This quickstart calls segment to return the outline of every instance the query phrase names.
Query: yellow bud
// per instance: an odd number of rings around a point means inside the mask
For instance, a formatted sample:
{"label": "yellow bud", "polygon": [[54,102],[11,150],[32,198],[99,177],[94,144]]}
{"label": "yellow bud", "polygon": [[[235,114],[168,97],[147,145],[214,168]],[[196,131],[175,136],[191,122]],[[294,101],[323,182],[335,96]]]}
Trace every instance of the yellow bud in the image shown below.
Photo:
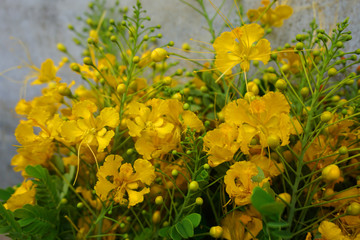
{"label": "yellow bud", "polygon": [[64,86],[60,86],[58,89],[58,92],[63,96],[70,96],[72,95],[71,91],[68,87]]}
{"label": "yellow bud", "polygon": [[267,142],[270,148],[277,148],[280,144],[280,139],[277,135],[271,134],[270,134],[267,139]]}
{"label": "yellow bud", "polygon": [[291,195],[288,193],[283,193],[279,194],[277,199],[275,200],[278,202],[282,203],[286,202],[286,203],[290,204],[291,200]]}
{"label": "yellow bud", "polygon": [[223,232],[223,228],[220,226],[214,226],[210,228],[210,232],[209,232],[211,237],[216,238],[220,238],[222,236]]}
{"label": "yellow bud", "polygon": [[332,115],[333,116],[331,112],[327,111],[325,111],[321,114],[320,118],[322,122],[328,122],[332,119]]}
{"label": "yellow bud", "polygon": [[58,43],[57,45],[57,49],[62,52],[66,53],[67,52],[67,48],[61,43]]}
{"label": "yellow bud", "polygon": [[185,51],[189,51],[191,48],[189,44],[187,43],[183,43],[182,45],[182,49]]}
{"label": "yellow bud", "polygon": [[154,212],[152,218],[153,223],[156,224],[160,223],[161,219],[161,212],[158,210]]}
{"label": "yellow bud", "polygon": [[322,176],[323,180],[327,182],[331,182],[336,180],[340,178],[341,171],[340,170],[338,166],[334,164],[333,164],[326,166],[322,171]]}
{"label": "yellow bud", "polygon": [[258,95],[259,93],[259,89],[256,83],[254,82],[249,82],[248,85],[248,91],[253,93],[254,95]]}
{"label": "yellow bud", "polygon": [[167,51],[165,49],[161,48],[157,48],[152,51],[151,56],[152,61],[157,62],[163,61],[167,56]]}
{"label": "yellow bud", "polygon": [[197,181],[191,181],[189,185],[189,190],[195,192],[193,191],[197,191],[199,189],[199,185]]}
{"label": "yellow bud", "polygon": [[157,205],[161,205],[163,202],[163,197],[161,196],[157,196],[155,199],[155,204]]}
{"label": "yellow bud", "polygon": [[126,85],[124,84],[120,84],[116,87],[118,88],[116,89],[119,94],[121,94],[125,93],[126,89]]}

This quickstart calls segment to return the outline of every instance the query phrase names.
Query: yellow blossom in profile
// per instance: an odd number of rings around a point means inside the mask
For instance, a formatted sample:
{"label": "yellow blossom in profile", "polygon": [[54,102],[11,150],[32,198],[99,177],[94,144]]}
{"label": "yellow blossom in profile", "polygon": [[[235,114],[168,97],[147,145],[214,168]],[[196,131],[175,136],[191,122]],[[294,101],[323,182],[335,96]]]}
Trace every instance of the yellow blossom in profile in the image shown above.
{"label": "yellow blossom in profile", "polygon": [[228,104],[225,108],[225,122],[234,125],[238,127],[238,134],[237,141],[240,145],[241,151],[249,155],[249,145],[252,139],[256,136],[258,136],[260,141],[260,145],[264,148],[269,146],[267,140],[269,136],[277,136],[281,141],[281,145],[284,146],[289,143],[289,137],[291,133],[294,133],[294,128],[289,115],[290,107],[284,95],[279,92],[269,92],[262,97],[254,100],[249,103],[246,99],[239,99]]}
{"label": "yellow blossom in profile", "polygon": [[271,49],[269,40],[263,39],[262,38],[264,35],[264,29],[258,24],[253,23],[251,24],[247,24],[241,27],[234,28],[231,32],[226,32],[222,33],[219,37],[215,39],[213,46],[215,50],[216,54],[215,65],[216,69],[226,75],[232,75],[232,68],[239,64],[242,70],[246,72],[250,70],[250,60],[256,60],[261,61],[266,65],[270,58]]}
{"label": "yellow blossom in profile", "polygon": [[283,24],[283,20],[287,19],[288,18],[292,15],[293,11],[291,7],[287,5],[282,5],[278,6],[274,9],[270,8],[267,7],[270,3],[270,1],[268,0],[263,0],[262,3],[264,6],[257,9],[250,9],[247,13],[248,19],[252,22],[258,20],[260,17],[260,22],[265,25],[267,26],[274,27],[281,27]]}
{"label": "yellow blossom in profile", "polygon": [[32,85],[34,85],[52,82],[53,81],[57,82],[60,81],[60,78],[55,76],[58,70],[64,63],[65,62],[60,62],[59,66],[57,68],[54,64],[53,60],[51,59],[47,59],[41,64],[41,68],[39,69],[36,67],[32,66],[33,69],[38,73],[34,74],[37,75],[37,79],[33,82],[32,81]]}
{"label": "yellow blossom in profile", "polygon": [[104,164],[100,168],[97,174],[98,180],[94,189],[102,201],[105,201],[112,196],[114,201],[122,205],[128,205],[128,207],[136,205],[144,200],[144,195],[150,192],[150,190],[147,186],[151,184],[155,178],[155,169],[149,161],[141,159],[137,159],[134,163],[134,167],[129,163],[123,163],[123,157],[116,155],[109,155],[105,160]]}
{"label": "yellow blossom in profile", "polygon": [[28,180],[29,181],[24,181],[15,191],[7,201],[4,205],[5,208],[10,210],[13,211],[17,209],[22,208],[25,204],[29,204],[34,205],[36,201],[35,198],[36,190],[34,185],[32,181]]}
{"label": "yellow blossom in profile", "polygon": [[252,178],[258,174],[258,170],[256,165],[254,163],[245,161],[240,161],[242,162],[237,162],[233,165],[230,168],[226,173],[224,178],[224,182],[226,186],[226,192],[228,193],[229,197],[233,199],[236,205],[243,206],[249,204],[253,189],[257,186],[261,186],[269,180],[267,178],[263,179],[260,183],[253,181]]}

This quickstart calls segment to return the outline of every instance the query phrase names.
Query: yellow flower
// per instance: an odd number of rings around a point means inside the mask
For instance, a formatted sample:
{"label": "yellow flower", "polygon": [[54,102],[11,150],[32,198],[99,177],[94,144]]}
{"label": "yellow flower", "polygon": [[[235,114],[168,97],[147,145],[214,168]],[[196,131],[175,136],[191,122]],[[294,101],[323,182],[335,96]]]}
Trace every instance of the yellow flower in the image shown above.
{"label": "yellow flower", "polygon": [[[122,205],[126,204],[130,207],[136,205],[144,200],[144,195],[150,192],[149,188],[145,186],[151,184],[155,178],[155,169],[149,161],[141,159],[137,159],[134,163],[134,167],[132,167],[130,163],[122,163],[123,159],[121,156],[115,155],[109,155],[105,160],[104,165],[101,166],[97,174],[98,180],[94,189],[102,201],[105,201],[112,196],[114,201]],[[127,192],[127,198],[125,197]]]}
{"label": "yellow flower", "polygon": [[219,71],[226,75],[232,74],[232,68],[238,64],[240,64],[242,70],[246,72],[249,71],[250,65],[250,60],[256,60],[261,61],[266,65],[270,58],[271,49],[269,41],[265,39],[261,39],[264,34],[264,29],[259,25],[254,23],[252,24],[247,24],[241,27],[237,27],[230,32],[225,32],[220,35],[215,41],[213,45],[216,53],[215,66]]}
{"label": "yellow flower", "polygon": [[110,107],[104,108],[96,118],[94,117],[93,113],[97,111],[96,105],[90,101],[87,100],[76,103],[73,107],[72,112],[76,119],[64,122],[61,128],[61,134],[65,140],[73,144],[79,143],[89,145],[94,145],[98,146],[98,152],[102,152],[109,144],[114,134],[114,130],[109,130],[104,127],[116,128],[119,124],[119,113],[115,109]]}
{"label": "yellow flower", "polygon": [[34,185],[32,181],[28,180],[29,181],[24,181],[15,191],[7,201],[4,205],[5,208],[10,210],[13,211],[17,209],[22,208],[25,204],[29,204],[34,205],[35,203],[35,198],[36,190]]}
{"label": "yellow flower", "polygon": [[237,136],[238,132],[236,127],[223,122],[218,128],[208,132],[203,139],[204,143],[204,150],[209,154],[208,159],[208,163],[211,167],[215,167],[224,162],[232,160],[234,155],[239,148],[239,144],[236,141]]}
{"label": "yellow flower", "polygon": [[198,132],[203,128],[203,124],[193,112],[183,110],[181,102],[174,99],[163,100],[159,99],[152,99],[145,104],[133,102],[128,105],[127,114],[128,118],[126,122],[129,130],[129,135],[135,138],[135,149],[146,159],[154,158],[167,153],[171,150],[176,149],[180,141],[181,133],[188,127]]}
{"label": "yellow flower", "polygon": [[249,204],[253,189],[257,186],[262,186],[269,179],[264,179],[259,183],[253,181],[252,178],[258,174],[258,170],[256,165],[252,162],[240,161],[242,162],[237,162],[233,165],[230,168],[226,173],[224,178],[224,182],[226,186],[226,191],[230,197],[230,198],[234,199],[236,205],[243,206]]}
{"label": "yellow flower", "polygon": [[53,60],[51,59],[47,59],[41,64],[41,68],[39,69],[35,67],[33,67],[38,73],[38,78],[31,84],[33,85],[46,83],[54,81],[58,82],[61,79],[58,77],[56,77],[56,73],[58,70],[64,63],[61,62],[58,67],[55,66]]}
{"label": "yellow flower", "polygon": [[350,240],[350,238],[343,234],[338,226],[331,222],[327,221],[322,221],[319,226],[318,231],[321,233],[322,239],[327,240]]}
{"label": "yellow flower", "polygon": [[246,99],[239,99],[228,104],[225,108],[225,122],[234,125],[238,127],[238,136],[237,141],[240,145],[241,150],[246,154],[249,154],[249,145],[254,136],[258,136],[262,147],[264,148],[269,146],[267,140],[270,135],[278,137],[282,141],[281,145],[284,146],[289,143],[289,137],[293,130],[293,126],[289,117],[290,107],[283,94],[278,92],[269,92],[262,97],[254,100],[249,103]]}
{"label": "yellow flower", "polygon": [[265,25],[268,26],[277,27],[281,27],[283,24],[283,20],[287,19],[288,18],[292,15],[293,11],[291,7],[286,5],[282,5],[278,6],[274,9],[270,8],[267,9],[267,5],[268,6],[270,2],[268,1],[261,1],[264,5],[264,7],[260,7],[257,9],[250,9],[247,13],[248,19],[252,22],[258,20],[260,17],[260,22]]}
{"label": "yellow flower", "polygon": [[270,159],[264,155],[258,154],[259,155],[255,155],[251,156],[250,161],[251,162],[255,163],[257,167],[259,167],[263,170],[265,177],[273,177],[277,176],[283,172],[284,168],[283,164],[281,163],[275,163],[277,162],[273,159]]}
{"label": "yellow flower", "polygon": [[240,240],[238,239],[246,240],[250,240],[254,238],[252,237],[257,235],[262,229],[262,222],[261,217],[259,213],[250,208],[244,212],[238,211],[234,211],[226,215],[226,217],[221,221],[221,225],[223,229],[223,233],[222,238],[229,240]]}

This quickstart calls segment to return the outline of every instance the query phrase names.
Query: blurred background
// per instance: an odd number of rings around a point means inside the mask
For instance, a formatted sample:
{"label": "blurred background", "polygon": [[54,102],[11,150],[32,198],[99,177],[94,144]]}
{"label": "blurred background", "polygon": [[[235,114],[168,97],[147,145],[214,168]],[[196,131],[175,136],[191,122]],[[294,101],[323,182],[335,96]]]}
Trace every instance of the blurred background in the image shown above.
{"label": "blurred background", "polygon": [[[17,142],[14,136],[15,129],[20,119],[13,109],[21,98],[29,100],[40,94],[41,86],[29,86],[24,82],[30,70],[24,66],[32,61],[35,66],[40,67],[41,63],[48,58],[54,59],[55,64],[59,62],[63,54],[57,50],[56,45],[60,42],[64,44],[72,55],[80,61],[82,49],[73,42],[74,33],[67,28],[68,24],[72,24],[77,28],[80,22],[76,20],[76,16],[83,16],[83,12],[88,10],[89,1],[83,0],[59,0],[55,1],[43,0],[0,0],[0,7],[0,75],[0,159],[2,166],[0,170],[0,189],[8,186],[17,184],[22,181],[20,174],[14,172],[10,163],[11,159],[16,153],[16,146]],[[309,24],[315,17],[318,24],[328,32],[335,27],[335,23],[342,21],[348,16],[351,20],[348,30],[352,31],[353,40],[345,43],[345,51],[360,48],[359,14],[360,0],[289,0],[280,2],[291,6],[294,12],[290,19],[284,21],[284,25],[280,28],[274,28],[267,38],[269,39],[273,48],[281,46],[295,38],[296,34],[301,33],[303,29],[309,29]],[[159,46],[166,44],[171,40],[175,42],[175,47],[181,47],[182,43],[187,42],[196,50],[199,44],[189,39],[191,38],[207,42],[211,39],[206,29],[207,25],[205,19],[197,13],[190,7],[179,0],[142,0],[143,6],[147,11],[147,15],[151,17],[151,25],[161,24],[162,28],[156,32],[161,33],[164,37],[157,42]],[[243,7],[244,12],[250,9],[255,9],[261,6],[261,0],[237,0]],[[77,75],[73,73],[65,65],[58,74],[65,81],[69,82],[74,79],[78,80]],[[225,14],[234,9],[234,0],[225,0],[222,10]],[[136,0],[120,0],[120,6],[128,6],[130,12]],[[215,21],[217,35],[225,22],[218,16]],[[208,0],[204,0],[210,15],[217,13]],[[223,0],[212,0],[213,5],[219,6],[222,4]],[[191,71],[191,66],[185,62],[181,65]],[[229,19],[239,19],[234,16],[237,11],[233,11],[233,16],[229,15]],[[107,0],[107,5],[115,4],[115,0]],[[187,0],[195,5],[195,1]]]}

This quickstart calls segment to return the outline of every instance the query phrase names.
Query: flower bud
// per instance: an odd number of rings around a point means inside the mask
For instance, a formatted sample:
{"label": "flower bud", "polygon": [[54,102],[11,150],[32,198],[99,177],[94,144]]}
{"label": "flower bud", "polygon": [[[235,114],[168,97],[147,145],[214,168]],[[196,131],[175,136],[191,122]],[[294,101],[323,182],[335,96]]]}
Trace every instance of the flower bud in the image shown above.
{"label": "flower bud", "polygon": [[325,122],[329,122],[332,118],[332,116],[333,116],[331,112],[327,111],[324,111],[321,115],[320,117],[321,121],[327,123]]}
{"label": "flower bud", "polygon": [[121,94],[125,93],[126,89],[126,85],[124,84],[120,84],[116,87],[118,88],[116,89],[119,94]]}
{"label": "flower bud", "polygon": [[66,53],[67,52],[67,48],[61,43],[58,43],[57,45],[57,49],[62,52]]}
{"label": "flower bud", "polygon": [[278,79],[275,84],[275,87],[281,91],[285,90],[287,88],[287,84],[285,80],[283,79]]}
{"label": "flower bud", "polygon": [[338,166],[334,164],[332,164],[325,167],[322,172],[322,178],[327,182],[331,182],[336,180],[340,178],[340,174],[341,174],[340,170]]}
{"label": "flower bud", "polygon": [[160,223],[161,219],[161,212],[158,210],[154,212],[152,216],[152,220],[154,224],[156,224]]}
{"label": "flower bud", "polygon": [[200,190],[199,189],[199,185],[197,181],[191,181],[189,185],[189,190],[193,192]]}
{"label": "flower bud", "polygon": [[83,60],[84,64],[87,65],[93,65],[92,61],[90,57],[85,57]]}
{"label": "flower bud", "polygon": [[167,51],[165,49],[161,48],[157,48],[152,51],[151,56],[152,61],[157,62],[163,61],[167,56]]}
{"label": "flower bud", "polygon": [[254,95],[258,95],[259,93],[259,88],[255,82],[249,82],[248,85],[248,91],[253,93]]}
{"label": "flower bud", "polygon": [[277,199],[275,200],[278,202],[282,203],[286,202],[286,203],[290,204],[291,200],[291,195],[288,193],[283,193],[279,194]]}
{"label": "flower bud", "polygon": [[209,232],[211,237],[216,238],[220,238],[222,236],[223,232],[223,228],[220,226],[214,226],[210,228],[210,232]]}
{"label": "flower bud", "polygon": [[202,205],[203,203],[203,199],[201,197],[197,197],[195,203],[196,201],[196,205]]}
{"label": "flower bud", "polygon": [[330,68],[328,71],[328,76],[331,77],[336,75],[337,73],[337,72],[336,68]]}
{"label": "flower bud", "polygon": [[156,205],[160,205],[163,204],[163,197],[161,196],[157,196],[155,199],[155,203]]}
{"label": "flower bud", "polygon": [[346,210],[346,214],[356,216],[356,215],[360,215],[360,204],[356,202],[352,202],[347,208]]}
{"label": "flower bud", "polygon": [[271,134],[270,134],[267,139],[267,142],[269,147],[274,149],[278,147],[280,144],[280,139],[277,135]]}

